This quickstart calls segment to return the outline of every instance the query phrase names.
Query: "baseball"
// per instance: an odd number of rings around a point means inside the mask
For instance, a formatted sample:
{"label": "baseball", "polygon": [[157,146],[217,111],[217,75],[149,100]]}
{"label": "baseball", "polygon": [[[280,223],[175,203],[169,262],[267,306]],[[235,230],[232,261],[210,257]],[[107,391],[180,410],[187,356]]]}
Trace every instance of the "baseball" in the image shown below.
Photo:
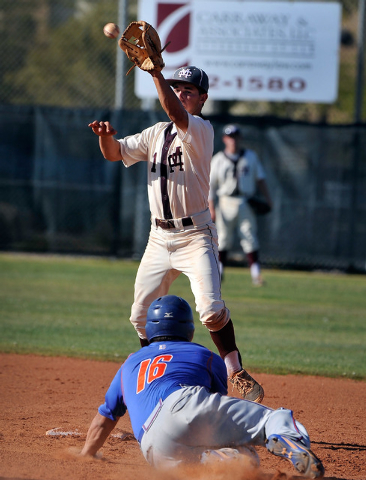
{"label": "baseball", "polygon": [[108,37],[113,39],[117,37],[119,35],[120,31],[120,30],[117,24],[113,23],[108,23],[104,26],[103,31],[104,35]]}

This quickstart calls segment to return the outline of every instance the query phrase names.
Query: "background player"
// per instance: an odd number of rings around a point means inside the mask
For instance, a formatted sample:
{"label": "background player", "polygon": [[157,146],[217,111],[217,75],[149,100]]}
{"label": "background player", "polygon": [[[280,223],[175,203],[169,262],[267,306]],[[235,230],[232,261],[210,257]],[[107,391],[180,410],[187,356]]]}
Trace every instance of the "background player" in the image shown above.
{"label": "background player", "polygon": [[290,460],[298,472],[314,478],[323,476],[324,470],[321,461],[311,452],[309,436],[304,426],[293,418],[292,411],[280,408],[276,410],[248,401],[227,396],[227,380],[225,364],[219,356],[202,346],[191,342],[194,334],[194,323],[192,311],[188,303],[180,297],[168,295],[153,301],[147,313],[146,334],[150,344],[128,357],[115,376],[105,396],[105,403],[101,405],[90,427],[81,454],[94,456],[101,447],[121,416],[128,410],[134,434],[140,445],[144,457],[151,465],[164,468],[178,465],[182,462],[195,463],[210,453],[226,454],[229,446],[232,453],[246,446],[266,446],[270,452]]}
{"label": "background player", "polygon": [[228,252],[232,249],[235,237],[238,232],[241,246],[246,256],[249,266],[253,284],[260,287],[263,283],[261,275],[259,257],[259,245],[256,216],[246,200],[255,194],[258,189],[272,208],[272,203],[265,177],[265,172],[257,155],[253,150],[241,148],[241,133],[239,127],[235,125],[226,125],[223,130],[222,139],[225,146],[224,150],[217,153],[212,159],[210,181],[209,203],[211,215],[217,226],[219,245],[219,254],[221,274],[227,262]]}
{"label": "background player", "polygon": [[132,306],[130,319],[139,336],[141,345],[147,345],[145,326],[148,307],[155,298],[167,294],[173,281],[182,273],[188,276],[201,322],[209,329],[212,339],[225,362],[230,381],[243,397],[250,400],[260,402],[264,395],[262,387],[242,368],[241,358],[236,344],[233,323],[221,295],[217,232],[208,207],[209,180],[214,134],[211,124],[201,116],[201,111],[208,97],[209,81],[205,72],[193,66],[178,68],[171,79],[166,80],[160,71],[152,70],[151,74],[162,106],[171,121],[159,123],[137,134],[118,140],[112,136],[117,133],[109,123],[94,121],[89,125],[99,138],[100,148],[105,158],[111,161],[122,160],[126,168],[140,161],[147,161],[148,181],[148,193],[152,224],[147,246],[139,267],[135,282],[134,302]]}

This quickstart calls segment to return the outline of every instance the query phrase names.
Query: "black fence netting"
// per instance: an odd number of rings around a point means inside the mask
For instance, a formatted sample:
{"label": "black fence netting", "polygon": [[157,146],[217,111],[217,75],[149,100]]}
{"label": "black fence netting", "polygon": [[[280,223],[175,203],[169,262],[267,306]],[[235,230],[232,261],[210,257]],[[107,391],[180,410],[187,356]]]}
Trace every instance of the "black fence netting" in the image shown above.
{"label": "black fence netting", "polygon": [[[167,120],[164,112],[148,111],[122,111],[110,109],[66,109],[62,108],[7,106],[0,107],[0,250],[130,256],[138,257],[143,253],[150,228],[150,214],[147,200],[146,165],[141,163],[127,169],[119,162],[108,162],[101,155],[97,138],[87,126],[94,119],[111,121],[121,137],[138,132],[158,121]],[[364,271],[366,262],[366,124],[350,125],[311,124],[269,117],[233,117],[221,115],[208,117],[216,130],[215,151],[221,148],[221,131],[224,124],[234,122],[241,125],[245,146],[256,150],[263,164],[275,209],[268,215],[259,219],[259,229],[262,263],[282,267],[341,269]]]}

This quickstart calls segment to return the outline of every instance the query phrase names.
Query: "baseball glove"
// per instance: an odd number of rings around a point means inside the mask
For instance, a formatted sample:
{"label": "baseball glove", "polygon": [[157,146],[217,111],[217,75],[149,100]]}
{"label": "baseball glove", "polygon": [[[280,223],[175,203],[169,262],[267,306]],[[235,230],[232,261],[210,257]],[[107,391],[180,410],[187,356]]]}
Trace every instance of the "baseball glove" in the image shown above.
{"label": "baseball glove", "polygon": [[247,199],[247,202],[253,210],[256,215],[264,215],[270,212],[271,208],[267,201],[257,196],[254,196]]}
{"label": "baseball glove", "polygon": [[161,71],[165,65],[161,53],[167,47],[165,46],[162,50],[160,38],[156,30],[151,25],[144,21],[135,21],[130,23],[123,33],[118,43],[120,47],[134,64],[129,70],[126,75],[136,66],[145,71],[157,70]]}

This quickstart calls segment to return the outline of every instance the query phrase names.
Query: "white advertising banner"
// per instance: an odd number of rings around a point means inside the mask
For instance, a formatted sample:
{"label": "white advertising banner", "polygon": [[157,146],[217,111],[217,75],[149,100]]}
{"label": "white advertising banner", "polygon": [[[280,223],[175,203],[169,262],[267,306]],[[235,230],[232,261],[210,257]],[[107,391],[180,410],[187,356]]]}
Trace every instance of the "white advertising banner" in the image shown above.
{"label": "white advertising banner", "polygon": [[[214,100],[254,100],[332,103],[338,98],[338,63],[341,21],[341,4],[332,2],[222,1],[212,0],[139,0],[138,19],[147,21],[158,31],[163,46],[170,42],[163,55],[166,66],[162,73],[168,79],[176,69],[182,66],[193,65],[203,69],[209,76],[210,84],[209,97]],[[141,98],[157,97],[156,90],[149,74],[136,69],[136,95]]]}

